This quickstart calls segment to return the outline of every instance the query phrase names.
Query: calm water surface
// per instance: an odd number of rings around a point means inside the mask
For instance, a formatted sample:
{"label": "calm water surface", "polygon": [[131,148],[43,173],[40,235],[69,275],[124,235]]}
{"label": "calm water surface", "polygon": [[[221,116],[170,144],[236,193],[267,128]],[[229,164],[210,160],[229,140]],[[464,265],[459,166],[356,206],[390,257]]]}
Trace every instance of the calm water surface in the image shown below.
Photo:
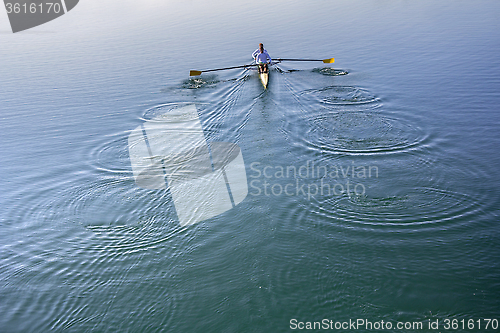
{"label": "calm water surface", "polygon": [[[477,320],[488,318],[500,320],[500,174],[499,170],[500,80],[500,5],[499,1],[381,2],[358,1],[258,2],[149,1],[82,1],[67,15],[34,29],[12,35],[5,13],[0,16],[0,185],[0,332],[292,332],[290,320],[343,322],[358,319],[391,322],[396,333],[396,322],[424,322],[422,332],[429,331],[428,320],[437,321],[443,331],[446,319],[475,319],[474,331],[479,331]],[[241,203],[223,214],[187,227],[181,227],[169,190],[146,190],[135,185],[127,142],[130,131],[149,120],[187,104],[195,104],[207,142],[230,142],[238,144],[245,163],[249,194]],[[271,70],[269,89],[265,92],[253,70],[233,70],[189,79],[189,70],[245,65],[258,43],[263,42],[273,58],[336,58],[335,64],[284,62]],[[279,172],[294,168],[302,174]]]}

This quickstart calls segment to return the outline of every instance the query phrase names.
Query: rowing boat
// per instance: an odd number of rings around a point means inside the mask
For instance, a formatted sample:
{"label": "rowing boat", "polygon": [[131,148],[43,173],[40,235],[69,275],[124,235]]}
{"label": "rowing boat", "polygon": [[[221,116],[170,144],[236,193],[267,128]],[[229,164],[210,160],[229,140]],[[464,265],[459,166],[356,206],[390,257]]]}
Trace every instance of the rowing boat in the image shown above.
{"label": "rowing boat", "polygon": [[[190,76],[196,76],[200,75],[205,72],[209,72],[225,70],[240,68],[247,68],[251,67],[258,66],[258,64],[250,64],[246,65],[235,66],[222,68],[204,70],[203,71],[197,70],[190,70]],[[276,61],[271,64],[272,65],[279,63],[283,61],[321,61],[324,63],[332,63],[335,61],[334,58],[322,59],[287,59],[277,58]],[[269,78],[269,68],[266,72],[259,72],[259,77],[262,84],[265,89],[267,89]]]}

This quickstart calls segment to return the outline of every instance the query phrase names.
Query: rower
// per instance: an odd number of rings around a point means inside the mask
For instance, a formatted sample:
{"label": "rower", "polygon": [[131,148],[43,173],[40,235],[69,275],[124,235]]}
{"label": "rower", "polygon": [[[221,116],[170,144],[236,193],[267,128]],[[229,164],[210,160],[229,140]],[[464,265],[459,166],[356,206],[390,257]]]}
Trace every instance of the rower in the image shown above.
{"label": "rower", "polygon": [[269,63],[270,65],[272,60],[268,53],[264,48],[263,44],[261,42],[258,49],[253,52],[252,56],[259,67],[259,73],[268,73],[269,70],[268,65]]}

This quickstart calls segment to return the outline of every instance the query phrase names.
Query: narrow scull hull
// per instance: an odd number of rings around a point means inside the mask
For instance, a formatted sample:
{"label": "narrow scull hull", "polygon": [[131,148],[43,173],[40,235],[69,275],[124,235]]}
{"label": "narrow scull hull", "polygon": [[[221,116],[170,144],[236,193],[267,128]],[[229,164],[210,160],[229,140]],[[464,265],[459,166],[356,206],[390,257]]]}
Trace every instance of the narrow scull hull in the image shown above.
{"label": "narrow scull hull", "polygon": [[269,74],[268,72],[266,73],[259,73],[259,76],[262,84],[265,89],[267,89],[268,82],[269,78]]}

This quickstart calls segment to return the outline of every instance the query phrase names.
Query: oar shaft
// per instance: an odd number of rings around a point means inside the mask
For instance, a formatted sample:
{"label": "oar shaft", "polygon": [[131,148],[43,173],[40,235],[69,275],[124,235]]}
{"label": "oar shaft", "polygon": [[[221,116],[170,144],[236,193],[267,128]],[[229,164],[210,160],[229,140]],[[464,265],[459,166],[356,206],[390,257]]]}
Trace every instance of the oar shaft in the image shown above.
{"label": "oar shaft", "polygon": [[191,71],[190,74],[192,76],[201,75],[201,73],[217,71],[233,69],[240,68],[244,68],[253,66],[257,66],[257,64],[248,64],[250,65],[245,65],[235,66],[223,68],[212,69],[200,71]]}
{"label": "oar shaft", "polygon": [[309,62],[320,61],[326,63],[332,63],[335,61],[334,58],[324,59],[298,59],[282,58],[278,58],[275,60],[279,62],[282,61],[311,61]]}
{"label": "oar shaft", "polygon": [[279,58],[275,60],[279,61],[324,61],[321,59],[291,59],[290,59]]}

